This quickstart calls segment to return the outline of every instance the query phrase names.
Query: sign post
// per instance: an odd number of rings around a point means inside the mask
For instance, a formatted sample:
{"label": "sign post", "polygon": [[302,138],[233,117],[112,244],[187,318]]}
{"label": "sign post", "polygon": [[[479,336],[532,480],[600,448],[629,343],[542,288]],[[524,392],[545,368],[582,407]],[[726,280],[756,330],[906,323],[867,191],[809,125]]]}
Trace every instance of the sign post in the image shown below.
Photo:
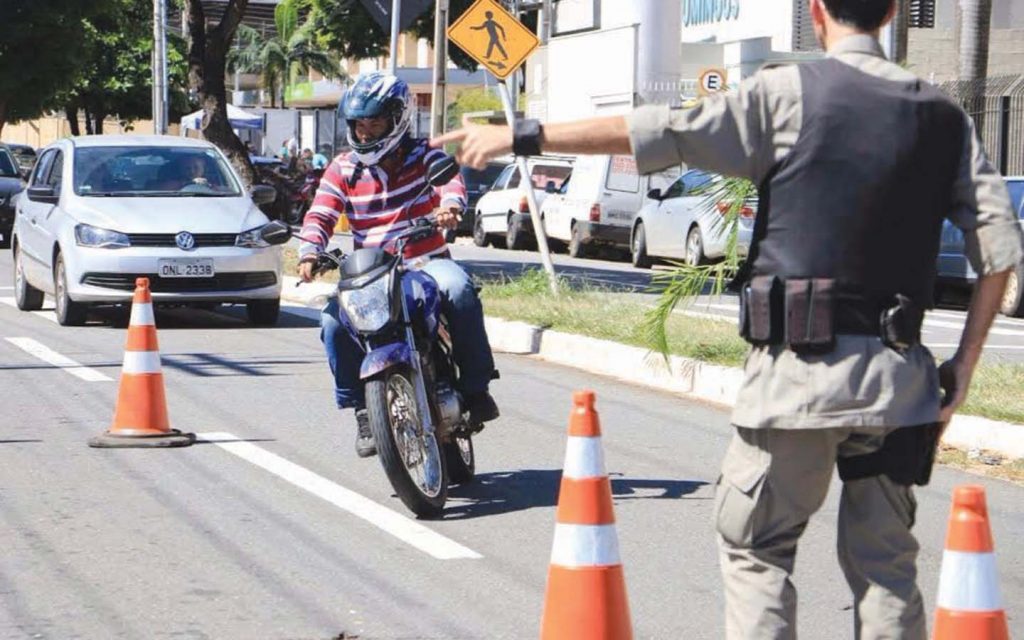
{"label": "sign post", "polygon": [[[461,48],[500,80],[499,89],[508,125],[514,127],[516,116],[515,103],[505,80],[520,67],[539,44],[538,38],[502,6],[494,0],[477,0],[448,30],[448,37]],[[529,209],[534,232],[543,266],[548,275],[552,292],[558,294],[557,280],[550,254],[545,230],[541,219],[531,174],[525,157],[519,156],[516,160]]]}

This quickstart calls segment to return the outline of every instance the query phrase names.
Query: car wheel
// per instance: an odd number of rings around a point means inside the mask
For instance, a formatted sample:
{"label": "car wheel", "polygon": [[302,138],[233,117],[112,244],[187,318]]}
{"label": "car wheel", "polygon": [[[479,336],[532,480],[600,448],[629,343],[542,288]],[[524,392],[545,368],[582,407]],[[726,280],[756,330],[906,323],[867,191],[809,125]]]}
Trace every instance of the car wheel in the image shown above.
{"label": "car wheel", "polygon": [[687,237],[685,263],[690,266],[697,266],[705,264],[706,260],[703,248],[703,241],[701,232],[699,227],[694,226],[690,231]]}
{"label": "car wheel", "polygon": [[582,241],[581,233],[578,225],[574,223],[573,224],[571,229],[570,240],[568,247],[568,256],[575,258],[585,258],[589,253],[588,249]]}
{"label": "car wheel", "polygon": [[76,302],[69,297],[65,261],[62,254],[58,253],[54,270],[55,312],[59,324],[63,326],[81,326],[86,322],[87,308],[85,304]]}
{"label": "car wheel", "polygon": [[526,248],[526,240],[525,235],[519,225],[515,222],[513,216],[508,217],[508,224],[506,238],[506,244],[508,249],[517,250],[522,250]]}
{"label": "car wheel", "polygon": [[634,267],[647,269],[651,267],[652,263],[647,253],[645,231],[643,222],[637,224],[632,240],[631,253],[631,261]]}
{"label": "car wheel", "polygon": [[5,229],[7,230],[0,231],[0,235],[2,235],[2,239],[0,239],[0,248],[11,248],[12,244],[12,229]]}
{"label": "car wheel", "polygon": [[478,247],[486,247],[488,243],[488,238],[486,233],[484,232],[481,219],[478,216],[474,223],[473,232],[473,242]]}
{"label": "car wheel", "polygon": [[44,299],[44,293],[30,285],[26,279],[24,273],[24,269],[20,255],[20,249],[15,246],[14,251],[14,284],[16,304],[19,309],[25,311],[32,311],[41,309]]}
{"label": "car wheel", "polygon": [[248,319],[255,325],[260,326],[273,326],[277,324],[280,312],[280,299],[267,299],[265,300],[254,300],[247,302],[246,307]]}
{"label": "car wheel", "polygon": [[1019,317],[1024,316],[1024,263],[1017,266],[1010,274],[1007,283],[1001,305],[1001,310],[1003,314],[1013,317]]}

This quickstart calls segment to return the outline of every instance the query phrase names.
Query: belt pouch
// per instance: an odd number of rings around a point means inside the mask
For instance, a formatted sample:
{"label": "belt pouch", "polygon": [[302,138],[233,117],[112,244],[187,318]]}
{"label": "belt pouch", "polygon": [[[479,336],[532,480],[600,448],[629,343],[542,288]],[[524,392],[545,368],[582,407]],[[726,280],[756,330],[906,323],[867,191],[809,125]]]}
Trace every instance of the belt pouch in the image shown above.
{"label": "belt pouch", "polygon": [[834,347],[835,335],[835,281],[831,279],[792,279],[785,282],[785,341],[792,350],[799,352],[828,352]]}
{"label": "belt pouch", "polygon": [[756,276],[743,289],[741,295],[741,335],[749,342],[756,345],[766,344],[773,341],[773,303],[775,286],[778,281],[775,276]]}

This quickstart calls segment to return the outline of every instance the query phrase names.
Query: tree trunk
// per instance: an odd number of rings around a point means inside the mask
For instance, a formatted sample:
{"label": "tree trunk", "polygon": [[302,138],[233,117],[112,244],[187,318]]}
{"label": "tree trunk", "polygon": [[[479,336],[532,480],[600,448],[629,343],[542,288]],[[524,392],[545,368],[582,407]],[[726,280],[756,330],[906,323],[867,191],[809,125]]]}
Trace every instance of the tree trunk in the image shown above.
{"label": "tree trunk", "polygon": [[989,51],[989,39],[991,24],[992,0],[959,0],[957,12],[959,55],[959,79],[965,86],[966,108],[973,117],[980,136],[984,128],[984,101]]}
{"label": "tree trunk", "polygon": [[95,134],[100,135],[104,133],[104,123],[106,115],[105,111],[101,110],[97,110],[94,115],[94,122],[93,130]]}
{"label": "tree trunk", "polygon": [[94,121],[92,112],[87,104],[83,108],[86,131],[86,135],[94,135]]}
{"label": "tree trunk", "polygon": [[902,65],[906,63],[908,55],[909,19],[910,0],[897,0],[895,12],[891,24],[891,28],[893,31],[893,49],[891,53],[891,58],[893,62]]}
{"label": "tree trunk", "polygon": [[197,93],[204,112],[200,126],[204,138],[216,145],[227,157],[239,172],[247,187],[255,183],[257,177],[244,145],[233,131],[228,120],[225,77],[227,52],[234,39],[238,24],[244,14],[248,0],[230,0],[220,23],[214,29],[207,31],[205,16],[200,0],[188,0],[185,6],[186,19],[188,24],[189,62],[189,87]]}
{"label": "tree trunk", "polygon": [[81,135],[78,117],[79,108],[77,104],[70,103],[65,106],[65,116],[68,123],[71,135],[76,137]]}
{"label": "tree trunk", "polygon": [[0,133],[1,133],[6,123],[7,109],[7,104],[4,100],[0,100]]}

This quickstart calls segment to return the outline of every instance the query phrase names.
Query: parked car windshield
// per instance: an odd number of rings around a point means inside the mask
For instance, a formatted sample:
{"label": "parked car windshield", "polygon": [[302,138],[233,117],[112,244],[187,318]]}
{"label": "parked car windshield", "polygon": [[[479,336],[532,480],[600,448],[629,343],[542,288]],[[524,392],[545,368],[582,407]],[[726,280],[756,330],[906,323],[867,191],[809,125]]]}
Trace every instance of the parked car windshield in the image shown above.
{"label": "parked car windshield", "polygon": [[219,153],[212,149],[175,147],[83,147],[76,150],[74,165],[74,192],[80,196],[99,197],[226,197],[241,195],[239,186]]}
{"label": "parked car windshield", "polygon": [[12,156],[4,149],[0,149],[0,177],[20,177],[20,176],[16,162]]}

